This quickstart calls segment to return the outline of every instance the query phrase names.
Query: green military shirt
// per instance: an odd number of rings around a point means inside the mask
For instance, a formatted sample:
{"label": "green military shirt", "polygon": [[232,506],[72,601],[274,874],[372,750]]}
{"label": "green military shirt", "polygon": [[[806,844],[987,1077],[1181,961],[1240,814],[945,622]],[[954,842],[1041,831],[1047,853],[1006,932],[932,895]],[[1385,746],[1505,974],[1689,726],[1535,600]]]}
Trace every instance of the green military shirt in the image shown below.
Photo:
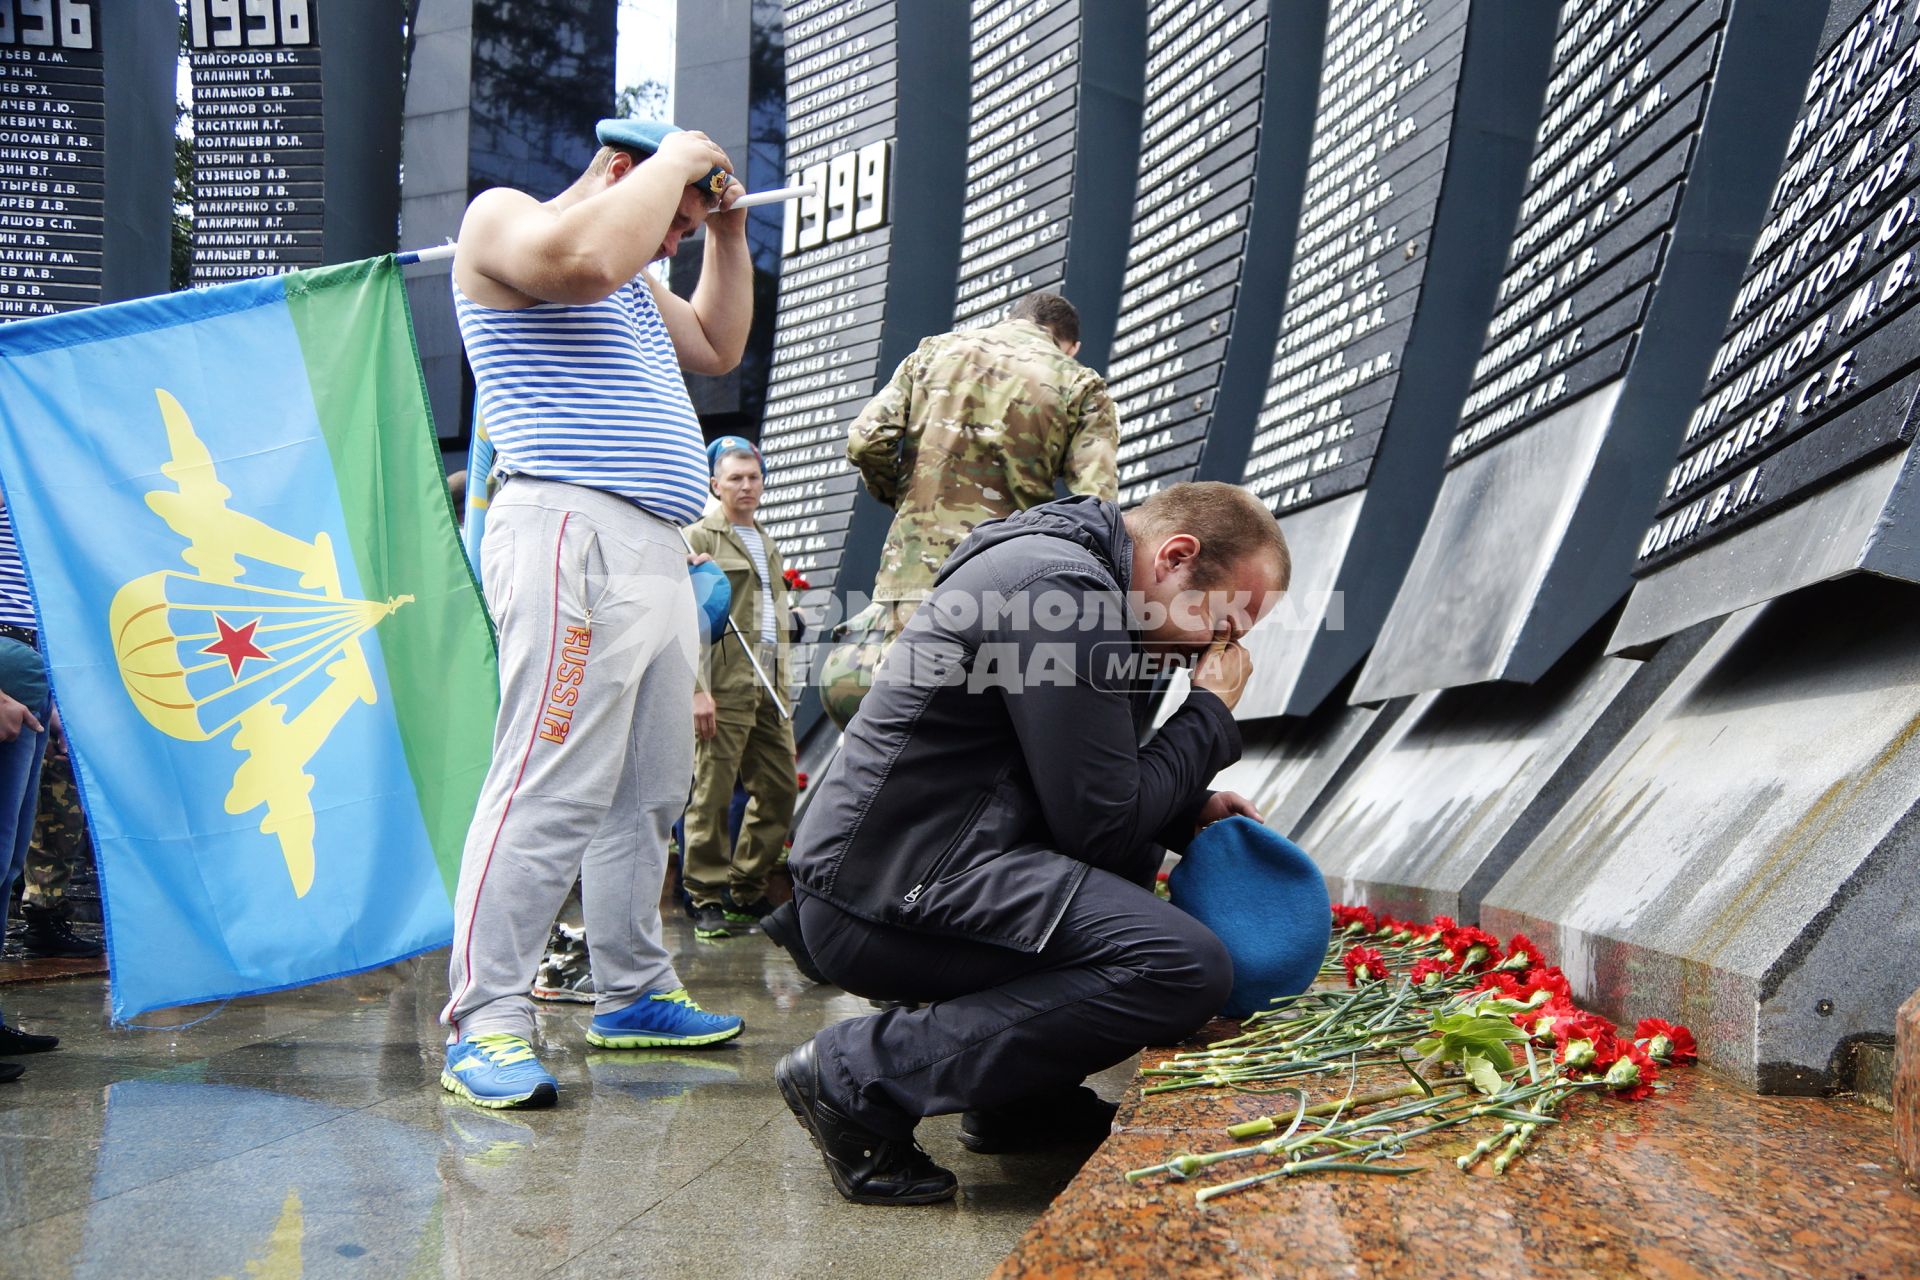
{"label": "green military shirt", "polygon": [[1047,330],[1030,320],[1010,320],[988,327],[928,337],[899,367],[887,387],[867,405],[851,427],[847,453],[871,494],[895,508],[873,594],[877,601],[916,603],[926,597],[949,554],[977,524],[1052,500],[1056,478],[1063,478],[1071,492],[1117,499],[1117,414],[1102,377],[1061,351]]}
{"label": "green military shirt", "polygon": [[[725,510],[717,507],[683,530],[692,552],[710,555],[728,577],[731,594],[730,617],[741,635],[755,639],[763,633],[760,612],[760,581],[748,549],[736,534]],[[750,708],[760,686],[738,635],[730,634],[710,647],[710,670],[696,672],[696,689],[712,693],[718,703],[743,702]],[[775,539],[756,521],[766,553],[778,648],[775,668],[764,672],[784,699],[790,703],[790,645],[786,626],[790,607],[782,560]]]}

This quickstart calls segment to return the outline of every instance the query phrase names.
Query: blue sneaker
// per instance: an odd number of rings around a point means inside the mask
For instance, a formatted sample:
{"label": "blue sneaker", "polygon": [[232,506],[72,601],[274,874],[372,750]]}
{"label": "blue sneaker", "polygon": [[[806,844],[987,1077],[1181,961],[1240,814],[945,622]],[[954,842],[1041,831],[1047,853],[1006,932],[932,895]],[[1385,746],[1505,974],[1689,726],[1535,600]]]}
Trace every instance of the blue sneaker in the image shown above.
{"label": "blue sneaker", "polygon": [[601,1048],[626,1049],[699,1046],[719,1043],[741,1034],[744,1023],[738,1016],[708,1013],[693,1001],[684,987],[669,991],[648,993],[634,1003],[610,1015],[594,1017],[586,1036],[588,1043]]}
{"label": "blue sneaker", "polygon": [[557,1080],[541,1066],[531,1045],[523,1038],[509,1034],[499,1033],[466,1037],[448,1047],[441,1082],[445,1089],[477,1105],[490,1108],[536,1108],[552,1106],[557,1099]]}

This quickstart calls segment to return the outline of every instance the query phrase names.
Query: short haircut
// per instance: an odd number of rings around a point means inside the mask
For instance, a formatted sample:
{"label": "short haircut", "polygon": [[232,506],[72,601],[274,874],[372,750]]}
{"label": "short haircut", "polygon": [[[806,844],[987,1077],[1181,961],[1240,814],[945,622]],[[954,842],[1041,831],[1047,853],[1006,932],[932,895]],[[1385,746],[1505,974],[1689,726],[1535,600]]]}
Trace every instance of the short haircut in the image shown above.
{"label": "short haircut", "polygon": [[1053,293],[1039,291],[1025,295],[1014,306],[1010,314],[1011,319],[1031,321],[1048,330],[1058,343],[1070,345],[1079,341],[1080,329],[1077,309],[1065,298]]}
{"label": "short haircut", "polygon": [[1154,492],[1133,511],[1136,538],[1165,538],[1181,532],[1197,538],[1202,546],[1194,567],[1194,584],[1201,589],[1214,589],[1227,579],[1234,566],[1251,556],[1266,554],[1278,562],[1278,586],[1285,591],[1291,580],[1291,556],[1277,519],[1261,500],[1241,486],[1220,482],[1185,482]]}
{"label": "short haircut", "polygon": [[585,172],[586,176],[598,176],[606,172],[616,154],[626,154],[636,166],[647,157],[629,148],[603,145],[596,153]]}
{"label": "short haircut", "polygon": [[764,477],[765,468],[761,456],[751,450],[736,447],[723,450],[714,458],[713,474],[717,476],[720,466],[729,459],[742,458],[752,462]]}

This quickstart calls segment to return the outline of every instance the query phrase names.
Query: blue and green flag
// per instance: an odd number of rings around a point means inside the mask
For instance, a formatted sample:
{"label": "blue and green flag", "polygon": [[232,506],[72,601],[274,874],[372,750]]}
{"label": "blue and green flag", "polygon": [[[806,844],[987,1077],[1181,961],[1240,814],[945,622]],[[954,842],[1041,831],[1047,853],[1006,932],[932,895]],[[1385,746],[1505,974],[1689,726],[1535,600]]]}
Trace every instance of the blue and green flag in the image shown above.
{"label": "blue and green flag", "polygon": [[36,319],[0,328],[0,473],[34,590],[44,646],[100,863],[116,1019],[148,1009],[290,986],[377,966],[448,942],[461,843],[488,760],[498,689],[492,635],[447,500],[398,269],[386,258]]}

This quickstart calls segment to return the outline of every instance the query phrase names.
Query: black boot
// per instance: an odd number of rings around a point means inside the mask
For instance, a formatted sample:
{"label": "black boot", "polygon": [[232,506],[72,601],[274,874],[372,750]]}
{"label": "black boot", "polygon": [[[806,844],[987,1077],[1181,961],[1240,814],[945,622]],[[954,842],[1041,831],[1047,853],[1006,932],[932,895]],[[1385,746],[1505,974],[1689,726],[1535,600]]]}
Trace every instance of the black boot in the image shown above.
{"label": "black boot", "polygon": [[92,958],[102,955],[102,946],[75,933],[70,921],[58,909],[32,906],[22,903],[21,916],[24,926],[22,942],[27,951],[37,956],[60,958]]}
{"label": "black boot", "polygon": [[18,1079],[24,1074],[25,1068],[19,1064],[8,1062],[0,1062],[0,1083],[13,1081]]}
{"label": "black boot", "polygon": [[907,1205],[935,1203],[951,1199],[957,1191],[957,1181],[951,1172],[937,1165],[913,1139],[889,1139],[857,1124],[822,1098],[813,1041],[809,1040],[783,1057],[774,1070],[775,1079],[790,1110],[808,1132],[821,1153],[837,1190],[849,1201],[862,1204]]}
{"label": "black boot", "polygon": [[768,939],[785,950],[803,975],[818,985],[834,985],[819,969],[807,948],[801,933],[795,902],[790,901],[772,910],[759,920],[759,928]]}
{"label": "black boot", "polygon": [[1033,1150],[1053,1146],[1079,1146],[1090,1150],[1110,1135],[1117,1105],[1105,1101],[1084,1085],[1029,1097],[1000,1107],[970,1109],[962,1115],[959,1134],[960,1143],[979,1154]]}

